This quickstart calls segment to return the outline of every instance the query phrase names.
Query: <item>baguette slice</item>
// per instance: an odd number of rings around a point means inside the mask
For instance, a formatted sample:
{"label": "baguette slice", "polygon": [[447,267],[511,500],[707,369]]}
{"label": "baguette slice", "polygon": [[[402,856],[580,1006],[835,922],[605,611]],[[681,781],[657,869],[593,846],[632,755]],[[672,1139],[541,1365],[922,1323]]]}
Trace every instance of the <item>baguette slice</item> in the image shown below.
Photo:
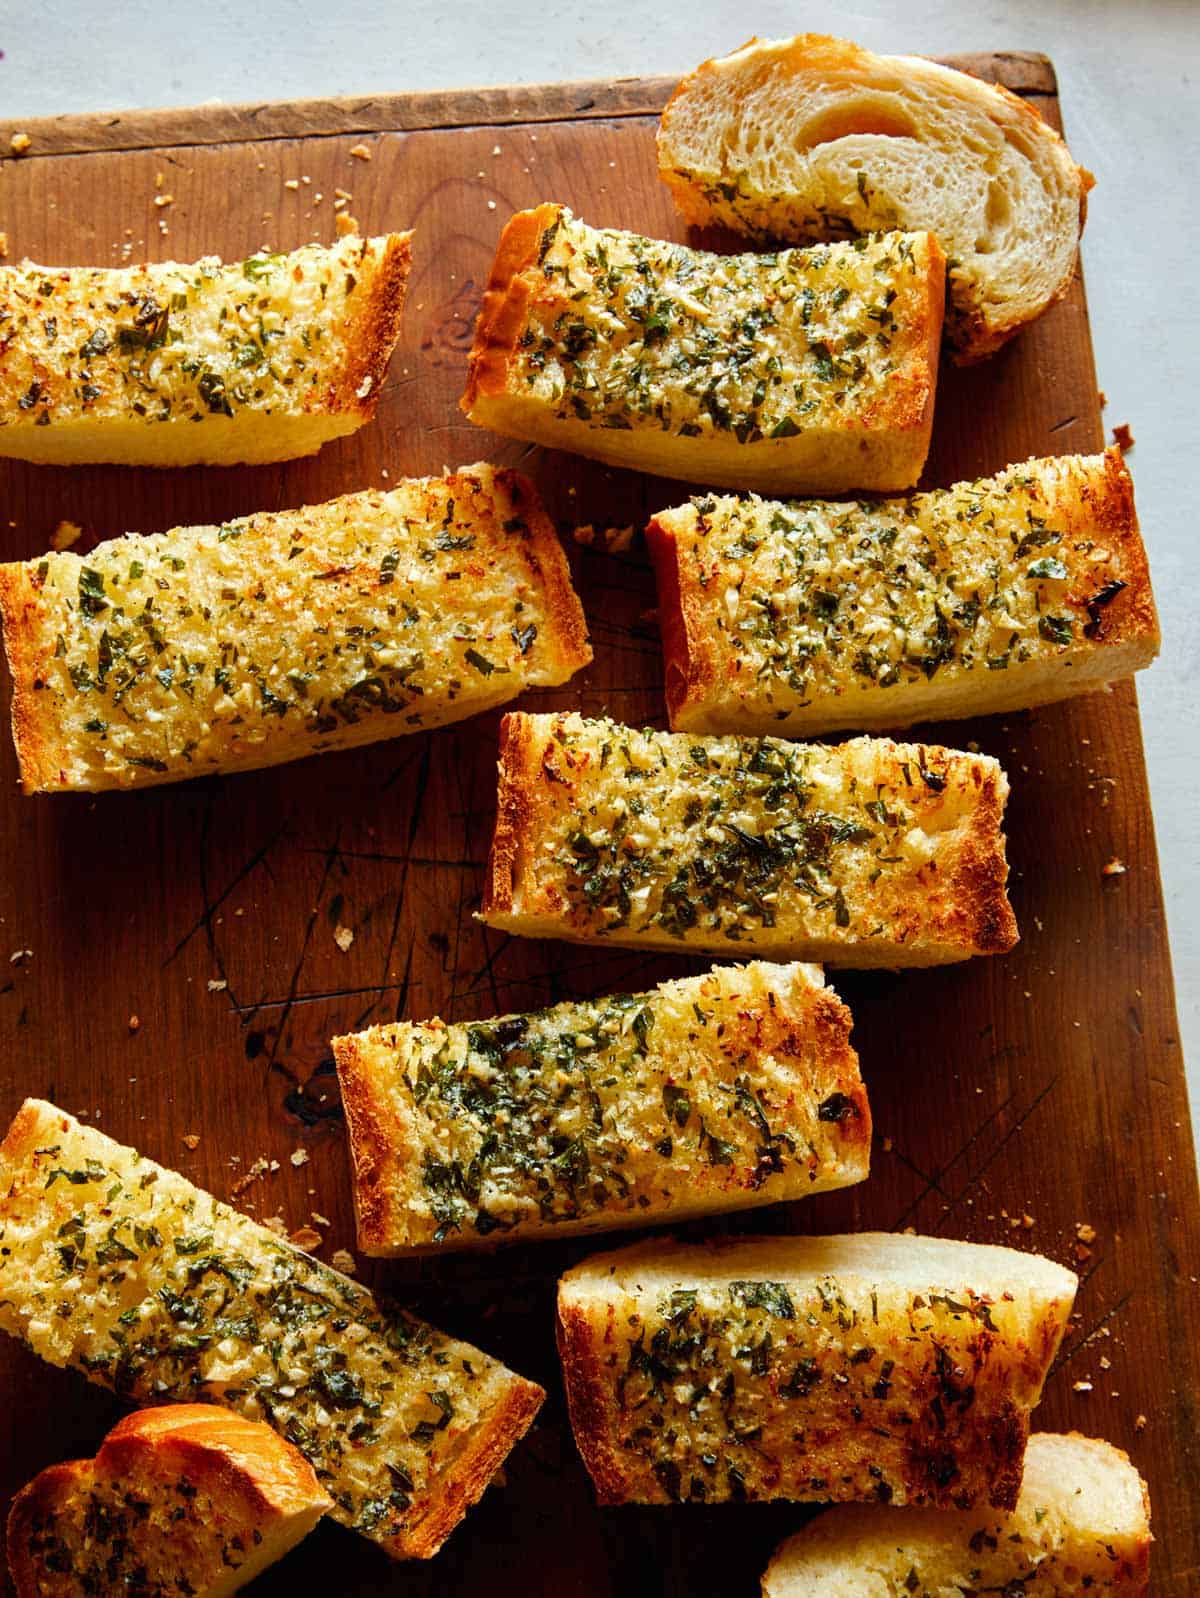
{"label": "baguette slice", "polygon": [[762,1580],[762,1598],[919,1598],[971,1592],[1009,1594],[1014,1598],[1058,1598],[1085,1593],[1094,1598],[1142,1598],[1148,1591],[1150,1544],[1148,1489],[1126,1454],[1105,1442],[1072,1434],[1036,1433],[1028,1439],[1020,1497],[1011,1515],[985,1511],[898,1510],[881,1506],[840,1506],[819,1517],[778,1548]]}
{"label": "baguette slice", "polygon": [[1016,924],[1006,894],[1007,867],[1001,822],[1009,784],[995,759],[930,746],[861,738],[836,747],[744,738],[707,738],[631,728],[570,713],[532,716],[514,712],[502,719],[498,811],[481,911],[486,924],[521,935],[744,956],[812,960],[849,967],[925,966],[1007,951],[1017,940]]}
{"label": "baguette slice", "polygon": [[985,1503],[1010,1510],[1017,1502],[1030,1415],[1065,1329],[1078,1280],[1071,1272],[1037,1255],[930,1237],[867,1232],[850,1236],[735,1239],[696,1246],[655,1240],[586,1260],[560,1278],[558,1336],[572,1427],[601,1504],[825,1499],[966,1508]]}
{"label": "baguette slice", "polygon": [[443,478],[415,479],[296,511],[260,514],[226,524],[114,539],[82,557],[68,551],[0,568],[0,613],[13,681],[13,728],[25,793],[137,787],[269,765],[457,721],[511,699],[529,685],[563,683],[592,657],[562,547],[528,478],[479,464]]}
{"label": "baguette slice", "polygon": [[896,228],[932,231],[949,258],[948,336],[963,362],[988,355],[1065,293],[1072,279],[1093,176],[1074,162],[1065,144],[1030,105],[1006,90],[921,58],[879,56],[843,40],[810,34],[779,41],[753,40],[729,56],[707,62],[681,82],[663,115],[658,138],[658,170],[690,225],[719,224],[758,241],[826,239]]}
{"label": "baguette slice", "polygon": [[665,983],[647,993],[560,1004],[543,1012],[451,1026],[438,1021],[381,1026],[333,1041],[352,1152],[359,1247],[368,1254],[387,1255],[607,1230],[784,1201],[865,1180],[869,1166],[870,1115],[856,1055],[849,1042],[850,1014],[814,966],[752,963]]}
{"label": "baguette slice", "polygon": [[503,231],[478,322],[462,408],[474,422],[503,434],[643,471],[704,483],[782,492],[832,492],[849,487],[894,491],[916,483],[929,448],[944,297],[944,258],[931,234],[897,234],[770,255],[719,256],[630,233],[589,227],[561,205],[546,204],[514,216]]}
{"label": "baguette slice", "polygon": [[140,1598],[175,1598],[184,1592],[199,1598],[228,1598],[299,1543],[333,1504],[302,1455],[267,1425],[206,1405],[180,1405],[146,1410],[126,1417],[108,1434],[95,1459],[73,1461],[45,1469],[14,1500],[8,1520],[7,1555],[18,1598],[73,1598],[86,1593],[134,1593]]}
{"label": "baguette slice", "polygon": [[647,530],[657,576],[670,724],[676,730],[810,736],[848,727],[871,730],[1026,708],[1095,689],[1149,665],[1160,645],[1157,614],[1129,476],[1118,449],[1105,454],[1033,460],[988,479],[885,502],[779,502],[706,496],[655,516]]}
{"label": "baguette slice", "polygon": [[214,256],[189,264],[170,262],[126,268],[50,268],[28,262],[0,269],[0,456],[56,465],[107,463],[161,467],[274,462],[311,454],[334,438],[353,432],[373,416],[398,333],[410,263],[410,233],[366,239],[349,235],[330,248],[310,244],[287,255],[257,255],[225,266]]}
{"label": "baguette slice", "polygon": [[533,1420],[545,1394],[490,1357],[420,1322],[169,1171],[43,1101],[27,1100],[0,1147],[0,1326],[53,1365],[74,1368],[138,1406],[191,1401],[217,1404],[273,1427],[304,1453],[335,1504],[331,1516],[379,1544],[392,1558],[428,1558],[435,1554]]}

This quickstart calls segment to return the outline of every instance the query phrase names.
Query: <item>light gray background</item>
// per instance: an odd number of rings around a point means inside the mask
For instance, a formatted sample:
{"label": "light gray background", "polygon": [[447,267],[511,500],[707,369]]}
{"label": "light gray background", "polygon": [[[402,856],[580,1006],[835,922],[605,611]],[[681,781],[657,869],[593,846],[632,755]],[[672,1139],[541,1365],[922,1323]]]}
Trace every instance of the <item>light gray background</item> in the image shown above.
{"label": "light gray background", "polygon": [[1200,587],[1191,564],[1200,536],[1191,490],[1200,473],[1196,356],[1200,347],[1200,209],[1194,198],[1200,155],[1200,0],[990,0],[878,0],[872,5],[733,3],[729,0],[575,0],[571,3],[483,0],[413,6],[368,0],[207,0],[183,6],[135,0],[109,6],[66,0],[37,4],[0,0],[0,110],[6,118],[129,107],[316,96],[683,71],[742,42],[751,32],[774,37],[805,29],[831,31],[881,50],[927,53],[1005,48],[1042,50],[1056,61],[1068,134],[1075,157],[1097,174],[1083,249],[1100,385],[1108,394],[1107,424],[1129,421],[1138,443],[1130,459],[1166,637],[1162,658],[1139,684],[1186,1059],[1190,1061],[1194,1114],[1200,1107],[1200,763],[1194,685],[1200,677]]}

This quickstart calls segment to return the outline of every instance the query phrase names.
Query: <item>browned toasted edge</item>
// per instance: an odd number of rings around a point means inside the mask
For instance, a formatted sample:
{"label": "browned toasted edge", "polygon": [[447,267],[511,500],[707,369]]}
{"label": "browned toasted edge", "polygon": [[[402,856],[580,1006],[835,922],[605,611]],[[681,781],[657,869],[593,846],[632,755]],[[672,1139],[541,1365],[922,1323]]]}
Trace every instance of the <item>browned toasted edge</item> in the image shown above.
{"label": "browned toasted edge", "polygon": [[[363,297],[344,327],[345,363],[331,382],[327,402],[333,412],[357,412],[364,424],[374,416],[390,359],[398,338],[411,263],[411,231],[362,240],[358,259],[361,266],[367,267],[368,257],[378,249],[378,258],[369,261],[369,279]],[[365,393],[360,392],[370,379]]]}
{"label": "browned toasted edge", "polygon": [[911,346],[907,356],[867,419],[870,426],[909,434],[912,444],[920,443],[920,457],[914,457],[910,481],[914,486],[924,467],[931,441],[945,311],[947,264],[944,252],[935,234],[926,231],[923,235],[928,249],[928,267],[915,292],[911,328]]}
{"label": "browned toasted edge", "polygon": [[[816,1058],[830,1067],[838,1085],[837,1090],[848,1103],[834,1119],[828,1130],[837,1134],[841,1159],[862,1173],[854,1180],[865,1180],[869,1173],[873,1123],[866,1085],[862,1077],[860,1059],[852,1041],[853,1016],[849,1008],[836,992],[828,986],[815,987],[797,982],[783,998],[785,1014],[792,1031],[802,1036],[806,1030],[810,1036]],[[799,1006],[795,1000],[801,991],[805,997]]]}
{"label": "browned toasted edge", "polygon": [[[602,1374],[596,1352],[598,1337],[585,1307],[569,1301],[566,1279],[560,1279],[556,1301],[556,1344],[561,1365],[569,1420],[577,1447],[591,1479],[599,1506],[604,1507],[629,1502],[629,1485],[612,1442],[609,1408],[605,1400]],[[610,1307],[606,1311],[611,1321],[612,1312]],[[664,1245],[674,1241],[666,1237]]]}
{"label": "browned toasted edge", "polygon": [[938,755],[967,762],[976,788],[975,803],[952,865],[952,889],[958,927],[947,928],[947,940],[961,945],[968,954],[997,954],[1009,952],[1019,940],[1017,922],[1006,892],[1009,871],[1003,821],[1010,784],[1000,764],[925,746],[923,757],[933,766]]}
{"label": "browned toasted edge", "polygon": [[696,514],[691,504],[656,514],[644,529],[656,580],[658,617],[664,664],[664,688],[670,729],[681,730],[684,713],[695,704],[703,704],[718,685],[703,618],[697,615],[693,589],[683,570],[687,554],[679,539],[678,522]]}
{"label": "browned toasted edge", "polygon": [[287,1516],[314,1508],[325,1514],[334,1502],[321,1486],[309,1461],[285,1438],[265,1423],[210,1403],[184,1403],[141,1409],[123,1418],[109,1433],[95,1456],[96,1473],[130,1474],[140,1454],[168,1451],[191,1482],[202,1486],[216,1498],[240,1498],[249,1512],[265,1519]]}
{"label": "browned toasted edge", "polygon": [[549,627],[546,641],[551,659],[526,679],[530,684],[558,685],[592,662],[593,657],[583,605],[572,583],[569,564],[562,544],[532,479],[512,468],[496,468],[493,481],[520,510],[531,535],[523,547],[527,563],[541,587]]}
{"label": "browned toasted edge", "polygon": [[472,1505],[480,1498],[513,1448],[528,1431],[547,1395],[541,1387],[502,1367],[506,1383],[504,1396],[477,1428],[473,1439],[450,1467],[438,1480],[429,1507],[419,1521],[380,1544],[392,1558],[433,1558]]}
{"label": "browned toasted edge", "polygon": [[[1098,624],[1090,639],[1094,645],[1126,647],[1131,657],[1130,671],[1149,665],[1161,647],[1161,634],[1147,555],[1136,511],[1133,482],[1120,449],[1114,445],[1104,451],[1099,475],[1090,473],[1079,481],[1079,492],[1087,531],[1112,550],[1125,587],[1098,612]],[[1070,603],[1087,614],[1091,594],[1070,595]]]}
{"label": "browned toasted edge", "polygon": [[395,1240],[391,1235],[392,1213],[392,1183],[389,1167],[395,1139],[389,1130],[392,1120],[382,1096],[376,1091],[376,1081],[365,1056],[363,1034],[352,1034],[334,1037],[331,1043],[338,1077],[351,1159],[352,1194],[356,1223],[357,1248],[368,1255],[381,1256],[394,1252]]}
{"label": "browned toasted edge", "polygon": [[29,795],[56,787],[40,719],[35,686],[38,623],[41,603],[33,582],[29,563],[0,564],[0,620],[2,624],[4,649],[12,681],[11,730],[17,755],[23,793]]}
{"label": "browned toasted edge", "polygon": [[43,1591],[40,1576],[40,1568],[31,1551],[31,1545],[37,1523],[91,1475],[93,1461],[75,1460],[49,1466],[23,1487],[12,1500],[6,1524],[6,1556],[16,1598],[41,1598]]}
{"label": "browned toasted edge", "polygon": [[525,270],[537,262],[542,234],[563,211],[559,204],[548,202],[513,215],[502,231],[482,301],[469,358],[467,383],[459,408],[472,419],[487,424],[474,414],[479,400],[499,396],[506,392],[508,365],[526,321],[530,289],[524,278]]}
{"label": "browned toasted edge", "polygon": [[501,719],[499,740],[497,813],[489,854],[479,915],[485,922],[495,916],[510,916],[515,913],[518,888],[525,861],[525,844],[531,835],[534,818],[534,788],[535,730],[532,718],[524,712],[510,712]]}

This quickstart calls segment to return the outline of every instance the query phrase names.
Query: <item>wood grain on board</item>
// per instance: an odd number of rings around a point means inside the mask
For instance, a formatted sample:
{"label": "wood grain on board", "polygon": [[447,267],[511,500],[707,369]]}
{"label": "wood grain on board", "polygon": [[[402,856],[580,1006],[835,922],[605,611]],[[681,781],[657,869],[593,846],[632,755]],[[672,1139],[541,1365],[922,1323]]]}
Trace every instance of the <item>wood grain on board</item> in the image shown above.
{"label": "wood grain on board", "polygon": [[[0,1120],[28,1093],[49,1097],[258,1216],[317,1224],[325,1256],[354,1243],[347,1153],[328,1038],[398,1016],[462,1019],[652,983],[703,963],[508,939],[474,923],[493,809],[497,717],[271,771],[138,794],[22,800],[7,736],[0,756]],[[1154,1495],[1154,1593],[1185,1598],[1200,1569],[1197,1190],[1135,693],[1126,683],[1109,693],[1032,713],[925,729],[928,737],[997,754],[1013,779],[1008,831],[1021,943],[1013,955],[925,973],[841,975],[877,1123],[873,1177],[856,1189],[684,1231],[905,1228],[1038,1249],[1081,1270],[1077,1313],[1035,1423],[1105,1436],[1131,1452]],[[682,238],[671,202],[654,175],[653,133],[666,79],[62,119],[30,126],[31,154],[0,163],[0,221],[13,256],[67,264],[225,254],[331,238],[337,188],[365,231],[415,226],[414,271],[401,341],[374,425],[303,462],[253,469],[164,472],[0,466],[0,558],[39,554],[61,519],[83,524],[84,541],[304,503],[485,457],[531,471],[561,523],[639,524],[685,489],[480,434],[457,411],[473,320],[500,227],[515,208],[558,198],[592,222]],[[557,1243],[479,1256],[361,1267],[363,1276],[550,1387],[544,1415],[495,1488],[431,1565],[394,1570],[366,1543],[330,1525],[254,1590],[487,1594],[753,1595],[771,1547],[809,1513],[796,1505],[597,1511],[567,1429],[552,1342],[554,1278],[595,1244]],[[927,483],[949,483],[1033,455],[1098,448],[1103,436],[1082,287],[987,364],[943,373]],[[616,558],[571,546],[596,648],[595,665],[566,689],[529,693],[523,703],[664,724],[653,585],[643,548]],[[116,1402],[0,1341],[0,1503],[46,1462],[95,1450]],[[1057,123],[1054,76],[1044,57],[960,57],[961,63],[1012,86]],[[262,1158],[279,1167],[245,1181]]]}

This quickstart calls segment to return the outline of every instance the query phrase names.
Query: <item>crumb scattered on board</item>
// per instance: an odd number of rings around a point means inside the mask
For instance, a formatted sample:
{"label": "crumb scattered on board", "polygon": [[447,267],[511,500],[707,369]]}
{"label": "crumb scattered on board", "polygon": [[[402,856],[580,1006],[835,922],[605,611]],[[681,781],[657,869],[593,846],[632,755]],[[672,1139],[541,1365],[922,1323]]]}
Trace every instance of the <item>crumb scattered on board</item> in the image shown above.
{"label": "crumb scattered on board", "polygon": [[308,1163],[310,1158],[308,1150],[302,1147],[299,1147],[292,1152],[290,1159],[292,1166],[299,1168]]}
{"label": "crumb scattered on board", "polygon": [[324,1240],[321,1234],[312,1227],[304,1225],[289,1235],[289,1241],[295,1246],[307,1251],[320,1247]]}
{"label": "crumb scattered on board", "polygon": [[13,155],[18,156],[25,154],[30,148],[32,144],[32,139],[26,132],[18,131],[11,136],[10,143],[10,148]]}
{"label": "crumb scattered on board", "polygon": [[128,1029],[131,1034],[137,1032],[140,1028],[140,1017],[136,1014],[131,1014],[128,1021]]}
{"label": "crumb scattered on board", "polygon": [[4,231],[0,231],[0,260],[7,258],[8,250],[8,234]]}
{"label": "crumb scattered on board", "polygon": [[348,952],[354,941],[355,935],[354,930],[340,923],[335,929],[333,935],[335,944],[342,953]]}
{"label": "crumb scattered on board", "polygon": [[1123,862],[1115,856],[1102,867],[1102,875],[1105,877],[1113,877],[1122,875],[1126,873],[1127,869]]}
{"label": "crumb scattered on board", "polygon": [[80,525],[68,520],[62,520],[58,524],[51,538],[51,546],[56,551],[64,551],[74,545],[81,538],[83,529]]}
{"label": "crumb scattered on board", "polygon": [[207,990],[211,993],[225,991],[228,986],[227,980],[223,979],[209,979],[207,982]]}
{"label": "crumb scattered on board", "polygon": [[1116,424],[1112,430],[1114,442],[1124,455],[1134,448],[1135,441],[1129,423]]}
{"label": "crumb scattered on board", "polygon": [[636,531],[635,525],[605,527],[598,529],[591,523],[578,526],[574,529],[573,536],[575,542],[583,547],[596,548],[608,553],[623,553],[631,547]]}
{"label": "crumb scattered on board", "polygon": [[372,158],[372,153],[369,147],[364,143],[360,142],[350,149],[349,154],[352,157],[368,163]]}
{"label": "crumb scattered on board", "polygon": [[333,1268],[347,1275],[356,1275],[357,1263],[353,1255],[347,1249],[338,1249],[332,1254],[331,1261]]}
{"label": "crumb scattered on board", "polygon": [[189,1133],[182,1136],[182,1141],[185,1147],[190,1151],[195,1151],[199,1146],[201,1139],[199,1135],[194,1133]]}

